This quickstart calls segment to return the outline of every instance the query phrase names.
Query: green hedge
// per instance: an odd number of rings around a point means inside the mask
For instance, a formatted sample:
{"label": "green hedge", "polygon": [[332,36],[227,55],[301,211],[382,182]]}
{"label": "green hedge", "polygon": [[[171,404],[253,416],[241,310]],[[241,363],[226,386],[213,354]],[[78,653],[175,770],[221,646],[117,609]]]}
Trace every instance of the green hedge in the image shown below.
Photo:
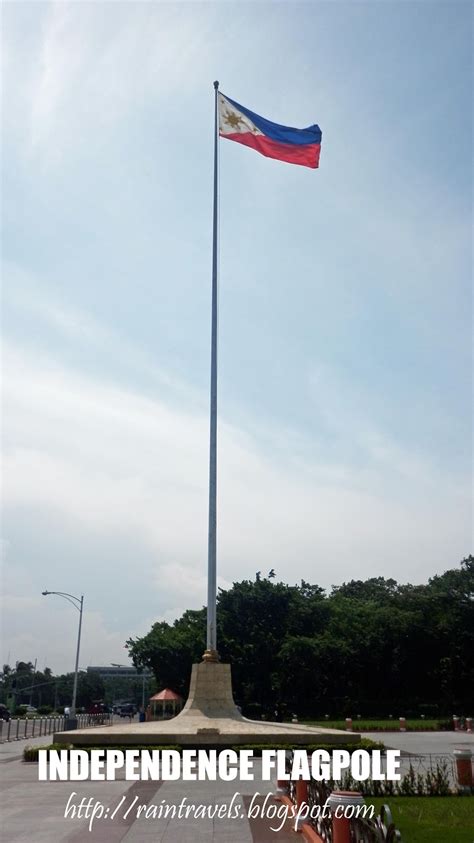
{"label": "green hedge", "polygon": [[[286,745],[276,745],[252,744],[224,746],[201,746],[197,747],[177,745],[101,745],[78,745],[53,743],[48,745],[40,746],[25,746],[23,753],[23,760],[29,762],[37,762],[39,750],[59,750],[82,749],[88,752],[99,749],[122,750],[176,750],[180,752],[184,749],[214,749],[218,750],[231,749],[236,751],[243,750],[252,750],[256,757],[261,756],[262,750],[269,749],[275,750],[280,749],[286,750],[293,748]],[[368,750],[383,749],[385,744],[367,739],[362,739],[355,744],[351,743],[334,745],[322,744],[321,743],[295,747],[312,752],[319,749],[341,749],[352,752],[359,748]]]}
{"label": "green hedge", "polygon": [[[395,718],[391,720],[373,719],[368,718],[360,720],[353,718],[352,731],[356,732],[363,731],[370,731],[391,732],[400,730],[399,720]],[[433,731],[448,731],[453,730],[453,720],[436,720],[406,719],[406,731],[418,731],[422,732]],[[302,724],[311,726],[337,729],[346,731],[346,724],[345,720],[339,720],[302,720]]]}

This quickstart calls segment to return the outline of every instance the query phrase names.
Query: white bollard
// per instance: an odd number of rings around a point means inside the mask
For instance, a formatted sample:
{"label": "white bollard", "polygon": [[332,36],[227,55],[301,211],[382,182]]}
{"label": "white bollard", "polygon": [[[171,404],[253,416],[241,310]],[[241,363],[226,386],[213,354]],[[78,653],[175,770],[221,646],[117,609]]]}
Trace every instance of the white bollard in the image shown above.
{"label": "white bollard", "polygon": [[[351,843],[351,820],[344,815],[344,808],[352,806],[355,808],[364,804],[364,798],[359,792],[339,791],[333,791],[327,799],[327,803],[332,815],[332,839],[333,843]],[[336,808],[340,809],[336,815]]]}

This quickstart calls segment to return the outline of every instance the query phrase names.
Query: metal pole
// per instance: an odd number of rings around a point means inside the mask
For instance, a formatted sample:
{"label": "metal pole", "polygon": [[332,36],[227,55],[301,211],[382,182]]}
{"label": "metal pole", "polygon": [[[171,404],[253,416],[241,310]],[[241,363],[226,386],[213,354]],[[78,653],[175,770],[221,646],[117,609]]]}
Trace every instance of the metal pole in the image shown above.
{"label": "metal pole", "polygon": [[83,595],[79,598],[69,593],[63,592],[45,590],[41,593],[45,596],[53,594],[60,596],[67,600],[79,611],[79,623],[77,643],[75,668],[74,675],[72,703],[71,710],[68,719],[68,728],[73,729],[77,727],[76,710],[77,684],[78,680],[79,658],[82,620],[84,597]]}
{"label": "metal pole", "polygon": [[218,326],[218,136],[218,81],[214,81],[215,99],[214,144],[214,173],[213,220],[212,275],[211,335],[211,373],[210,396],[210,446],[209,469],[209,515],[208,538],[208,589],[207,612],[207,648],[203,659],[207,661],[218,661],[216,634],[216,599],[217,593],[216,578],[217,510],[217,348]]}
{"label": "metal pole", "polygon": [[29,705],[32,706],[33,704],[33,694],[34,688],[35,678],[37,663],[37,658],[35,658],[34,668],[33,675],[33,683],[31,687]]}
{"label": "metal pole", "polygon": [[71,712],[71,718],[75,718],[76,714],[76,704],[77,690],[78,672],[79,658],[80,646],[81,632],[82,620],[83,604],[84,598],[82,594],[80,601],[80,605],[79,614],[80,612],[79,623],[77,645],[76,655],[75,670],[73,690],[73,694]]}

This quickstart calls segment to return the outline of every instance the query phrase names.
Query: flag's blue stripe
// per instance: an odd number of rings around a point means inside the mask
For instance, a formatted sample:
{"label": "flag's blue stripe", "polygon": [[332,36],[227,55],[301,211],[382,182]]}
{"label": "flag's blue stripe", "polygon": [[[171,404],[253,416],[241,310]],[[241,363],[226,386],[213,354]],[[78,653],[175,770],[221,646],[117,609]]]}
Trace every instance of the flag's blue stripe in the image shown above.
{"label": "flag's blue stripe", "polygon": [[304,129],[298,129],[277,124],[258,115],[223,94],[223,96],[231,103],[243,113],[250,118],[257,128],[261,130],[268,138],[285,143],[300,145],[321,143],[322,134],[318,125],[313,125]]}

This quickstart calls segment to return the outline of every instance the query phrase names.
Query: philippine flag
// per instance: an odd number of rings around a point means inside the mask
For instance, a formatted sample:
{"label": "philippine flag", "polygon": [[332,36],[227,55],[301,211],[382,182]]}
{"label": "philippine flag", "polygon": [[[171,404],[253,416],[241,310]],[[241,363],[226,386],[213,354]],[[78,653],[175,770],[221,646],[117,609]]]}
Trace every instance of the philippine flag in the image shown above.
{"label": "philippine flag", "polygon": [[220,136],[237,142],[252,148],[267,157],[312,168],[318,168],[319,162],[322,132],[317,124],[304,129],[297,129],[274,123],[260,116],[220,93],[219,94],[219,132]]}

